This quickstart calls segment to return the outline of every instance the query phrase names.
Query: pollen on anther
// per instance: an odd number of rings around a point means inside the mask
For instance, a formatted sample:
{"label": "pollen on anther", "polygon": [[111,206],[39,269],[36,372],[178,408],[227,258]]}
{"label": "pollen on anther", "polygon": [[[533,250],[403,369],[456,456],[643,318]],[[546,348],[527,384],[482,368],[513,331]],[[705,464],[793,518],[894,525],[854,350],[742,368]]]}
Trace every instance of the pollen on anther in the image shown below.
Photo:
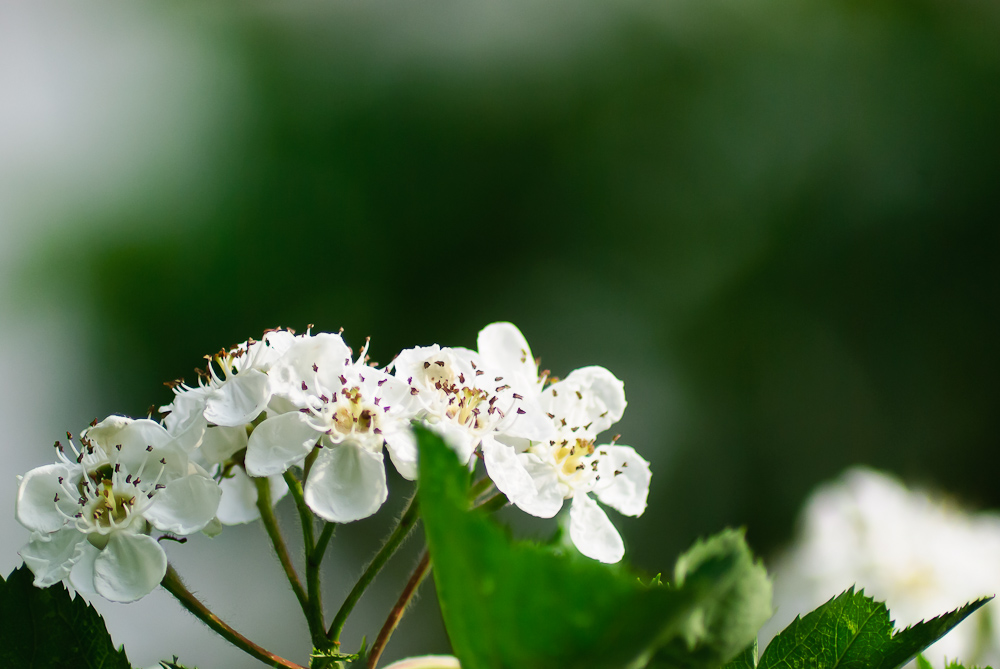
{"label": "pollen on anther", "polygon": [[305,391],[309,389],[308,388],[307,384],[303,381],[301,384],[301,390]]}
{"label": "pollen on anther", "polygon": [[410,393],[410,394],[415,396],[416,395],[420,392],[419,391],[417,388],[412,388],[411,386]]}
{"label": "pollen on anther", "polygon": [[318,368],[317,364],[313,363],[312,368],[314,372],[318,372]]}
{"label": "pollen on anther", "polygon": [[423,364],[424,369],[426,369],[430,367],[430,362],[425,361]]}
{"label": "pollen on anther", "polygon": [[387,379],[382,379],[377,382],[377,385],[380,387],[385,383]]}
{"label": "pollen on anther", "polygon": [[62,476],[58,477],[58,483],[61,484],[63,483],[64,479],[64,477],[60,477]]}
{"label": "pollen on anther", "polygon": [[57,503],[60,499],[58,493],[56,493],[53,501]]}
{"label": "pollen on anther", "polygon": [[519,407],[517,409],[517,414],[522,415],[526,413],[526,411]]}
{"label": "pollen on anther", "polygon": [[148,452],[152,452],[153,450],[153,446],[151,445],[147,445],[146,450]]}
{"label": "pollen on anther", "polygon": [[340,374],[339,379],[343,385],[346,385],[347,384],[347,380],[345,376]]}
{"label": "pollen on anther", "polygon": [[122,445],[121,444],[117,444],[116,443],[115,448],[117,451],[121,451],[122,447]]}
{"label": "pollen on anther", "polygon": [[160,461],[160,462],[162,465],[166,465],[166,461],[165,458],[161,458]]}

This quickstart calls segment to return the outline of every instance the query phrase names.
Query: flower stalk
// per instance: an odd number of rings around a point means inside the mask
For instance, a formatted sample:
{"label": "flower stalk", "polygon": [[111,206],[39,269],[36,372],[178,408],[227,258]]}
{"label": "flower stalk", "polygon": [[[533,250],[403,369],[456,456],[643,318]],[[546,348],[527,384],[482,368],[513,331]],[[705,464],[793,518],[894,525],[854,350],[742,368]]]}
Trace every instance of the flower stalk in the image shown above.
{"label": "flower stalk", "polygon": [[426,577],[431,568],[430,554],[425,550],[396,603],[391,610],[370,651],[368,658],[367,669],[375,669],[382,653],[391,636],[398,625],[406,609],[420,585]]}
{"label": "flower stalk", "polygon": [[404,541],[419,519],[419,509],[415,492],[396,527],[366,569],[345,600],[330,626],[327,636],[331,641],[338,641],[348,617],[359,600],[389,559]]}
{"label": "flower stalk", "polygon": [[262,521],[283,569],[305,615],[309,619],[309,609],[308,598],[300,580],[293,566],[289,552],[280,531],[273,509],[270,492],[270,485],[267,478],[254,478],[254,482],[258,493],[257,506],[260,512]]}
{"label": "flower stalk", "polygon": [[183,607],[193,614],[218,634],[231,643],[256,659],[273,667],[282,667],[286,669],[307,669],[302,666],[275,654],[254,643],[236,631],[212,612],[185,586],[177,573],[169,564],[160,584],[177,599]]}

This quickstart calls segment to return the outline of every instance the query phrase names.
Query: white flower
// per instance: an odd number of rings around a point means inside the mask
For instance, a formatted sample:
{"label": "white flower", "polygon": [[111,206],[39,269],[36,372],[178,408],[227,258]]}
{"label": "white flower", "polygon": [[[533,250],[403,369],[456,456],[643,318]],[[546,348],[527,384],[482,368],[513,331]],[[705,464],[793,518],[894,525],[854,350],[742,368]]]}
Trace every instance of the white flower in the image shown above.
{"label": "white flower", "polygon": [[[172,403],[159,409],[164,415],[163,425],[194,461],[214,472],[220,483],[223,493],[219,519],[226,524],[246,523],[260,517],[256,505],[256,489],[231,459],[248,445],[248,426],[260,416],[271,400],[272,390],[267,374],[271,367],[297,338],[291,330],[277,329],[266,332],[260,341],[250,340],[208,358],[207,371],[199,371],[199,386],[192,387],[179,382],[171,384],[175,397]],[[287,487],[281,477],[271,477],[272,501],[276,504],[287,492]]]}
{"label": "white flower", "polygon": [[520,439],[547,439],[552,433],[552,427],[542,411],[527,397],[533,392],[530,385],[522,386],[522,381],[486,364],[478,353],[462,348],[443,348],[433,345],[426,347],[416,347],[402,351],[391,364],[396,378],[405,381],[417,403],[417,417],[443,437],[456,451],[463,462],[468,462],[477,447],[481,446],[484,452],[491,448],[499,436]]}
{"label": "white flower", "polygon": [[593,366],[575,370],[565,379],[543,389],[545,373],[540,377],[527,343],[517,328],[507,322],[490,325],[480,333],[479,346],[482,358],[504,366],[507,377],[519,379],[537,399],[538,405],[550,420],[555,434],[544,440],[520,440],[502,439],[483,449],[487,471],[497,487],[518,507],[535,516],[546,518],[558,513],[565,499],[571,499],[570,520],[570,538],[583,555],[608,563],[618,562],[624,556],[624,543],[603,509],[589,496],[593,492],[601,502],[628,516],[640,516],[645,509],[650,477],[649,464],[630,447],[611,443],[597,446],[597,437],[622,417],[626,404],[622,382],[603,367]]}
{"label": "white flower", "polygon": [[161,580],[166,570],[166,555],[156,540],[148,535],[152,528],[180,536],[203,530],[214,518],[221,494],[218,485],[192,464],[163,427],[151,420],[134,420],[114,415],[84,432],[79,450],[70,440],[71,458],[59,444],[60,462],[31,470],[21,480],[16,501],[16,518],[32,532],[30,541],[19,553],[35,575],[35,586],[45,587],[66,579],[77,591],[98,593],[112,601],[133,601],[151,592]]}
{"label": "white flower", "polygon": [[[799,614],[804,614],[853,585],[886,604],[898,626],[910,625],[944,613],[975,599],[1000,592],[1000,517],[995,514],[971,515],[952,505],[921,492],[907,490],[898,480],[871,470],[860,468],[849,470],[842,478],[815,491],[804,507],[799,540],[774,565],[776,617],[766,627],[773,635]],[[991,602],[923,653],[937,666],[945,657],[983,666],[1000,662],[1000,611]]]}
{"label": "white flower", "polygon": [[387,489],[382,449],[387,446],[394,465],[405,478],[413,479],[416,475],[416,446],[409,424],[412,415],[409,388],[384,372],[365,364],[367,345],[356,362],[352,362],[350,351],[338,335],[321,334],[296,342],[275,365],[275,404],[282,402],[298,410],[268,416],[250,435],[245,462],[247,472],[254,477],[277,474],[302,461],[314,448],[319,449],[306,481],[304,493],[307,504],[317,515],[334,522],[348,522],[371,516],[387,498]]}
{"label": "white flower", "polygon": [[178,381],[171,384],[175,397],[172,403],[160,408],[168,432],[178,438],[189,451],[201,447],[207,461],[213,463],[223,462],[235,452],[246,446],[246,427],[263,412],[271,398],[272,391],[267,372],[297,338],[289,330],[272,330],[265,333],[261,341],[250,340],[206,358],[208,363],[205,371],[199,370],[199,384],[195,388]]}

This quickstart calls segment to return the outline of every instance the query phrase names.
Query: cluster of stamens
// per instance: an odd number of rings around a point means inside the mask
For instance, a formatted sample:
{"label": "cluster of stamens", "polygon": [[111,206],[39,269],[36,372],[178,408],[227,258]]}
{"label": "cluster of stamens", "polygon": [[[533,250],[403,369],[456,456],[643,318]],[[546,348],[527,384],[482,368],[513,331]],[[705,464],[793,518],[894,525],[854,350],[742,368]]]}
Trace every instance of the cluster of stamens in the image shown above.
{"label": "cluster of stamens", "polygon": [[[142,479],[153,450],[152,446],[146,446],[146,455],[135,474],[127,472],[116,456],[123,446],[116,444],[110,458],[104,448],[95,444],[85,436],[80,436],[81,448],[76,447],[71,434],[67,433],[69,447],[73,455],[69,455],[61,442],[55,443],[60,459],[66,464],[81,471],[71,479],[59,477],[58,482],[64,492],[64,496],[56,492],[53,502],[58,512],[81,532],[91,535],[108,535],[111,531],[128,526],[136,512],[141,512],[164,486],[159,482],[166,468],[166,458],[159,459],[160,467],[153,481],[149,482]],[[62,499],[74,499],[79,510],[72,514],[65,512],[59,503]],[[91,540],[100,543],[107,541],[97,536],[93,536]]]}

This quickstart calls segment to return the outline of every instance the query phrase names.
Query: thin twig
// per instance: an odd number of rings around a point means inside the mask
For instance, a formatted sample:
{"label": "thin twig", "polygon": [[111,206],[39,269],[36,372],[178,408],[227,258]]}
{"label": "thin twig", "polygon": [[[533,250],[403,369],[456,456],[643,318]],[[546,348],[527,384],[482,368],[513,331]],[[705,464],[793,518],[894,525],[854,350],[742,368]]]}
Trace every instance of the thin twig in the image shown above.
{"label": "thin twig", "polygon": [[357,602],[385,564],[414,527],[419,518],[419,510],[415,492],[396,527],[366,569],[345,600],[330,626],[327,636],[331,641],[338,641],[347,619]]}
{"label": "thin twig", "polygon": [[372,646],[368,656],[367,669],[375,669],[382,652],[399,623],[406,609],[419,586],[430,571],[431,566],[429,553],[425,550],[421,558],[382,627],[376,640]]}
{"label": "thin twig", "polygon": [[280,532],[271,501],[269,479],[265,477],[252,479],[256,486],[258,494],[257,507],[260,512],[263,523],[277,555],[280,563],[305,615],[309,619],[308,599],[305,591],[292,563],[287,547]]}
{"label": "thin twig", "polygon": [[287,669],[306,669],[305,667],[283,658],[259,646],[237,632],[212,612],[188,590],[172,566],[168,565],[166,573],[161,582],[162,586],[176,598],[186,609],[197,617],[214,631],[231,643],[256,659],[272,667],[283,667]]}
{"label": "thin twig", "polygon": [[308,608],[305,612],[314,647],[323,647],[327,640],[325,633],[325,623],[323,616],[320,576],[320,561],[314,560],[315,546],[314,537],[313,516],[304,499],[304,494],[302,485],[291,471],[285,471],[284,479],[294,500],[300,519],[302,529],[306,560],[306,581]]}

